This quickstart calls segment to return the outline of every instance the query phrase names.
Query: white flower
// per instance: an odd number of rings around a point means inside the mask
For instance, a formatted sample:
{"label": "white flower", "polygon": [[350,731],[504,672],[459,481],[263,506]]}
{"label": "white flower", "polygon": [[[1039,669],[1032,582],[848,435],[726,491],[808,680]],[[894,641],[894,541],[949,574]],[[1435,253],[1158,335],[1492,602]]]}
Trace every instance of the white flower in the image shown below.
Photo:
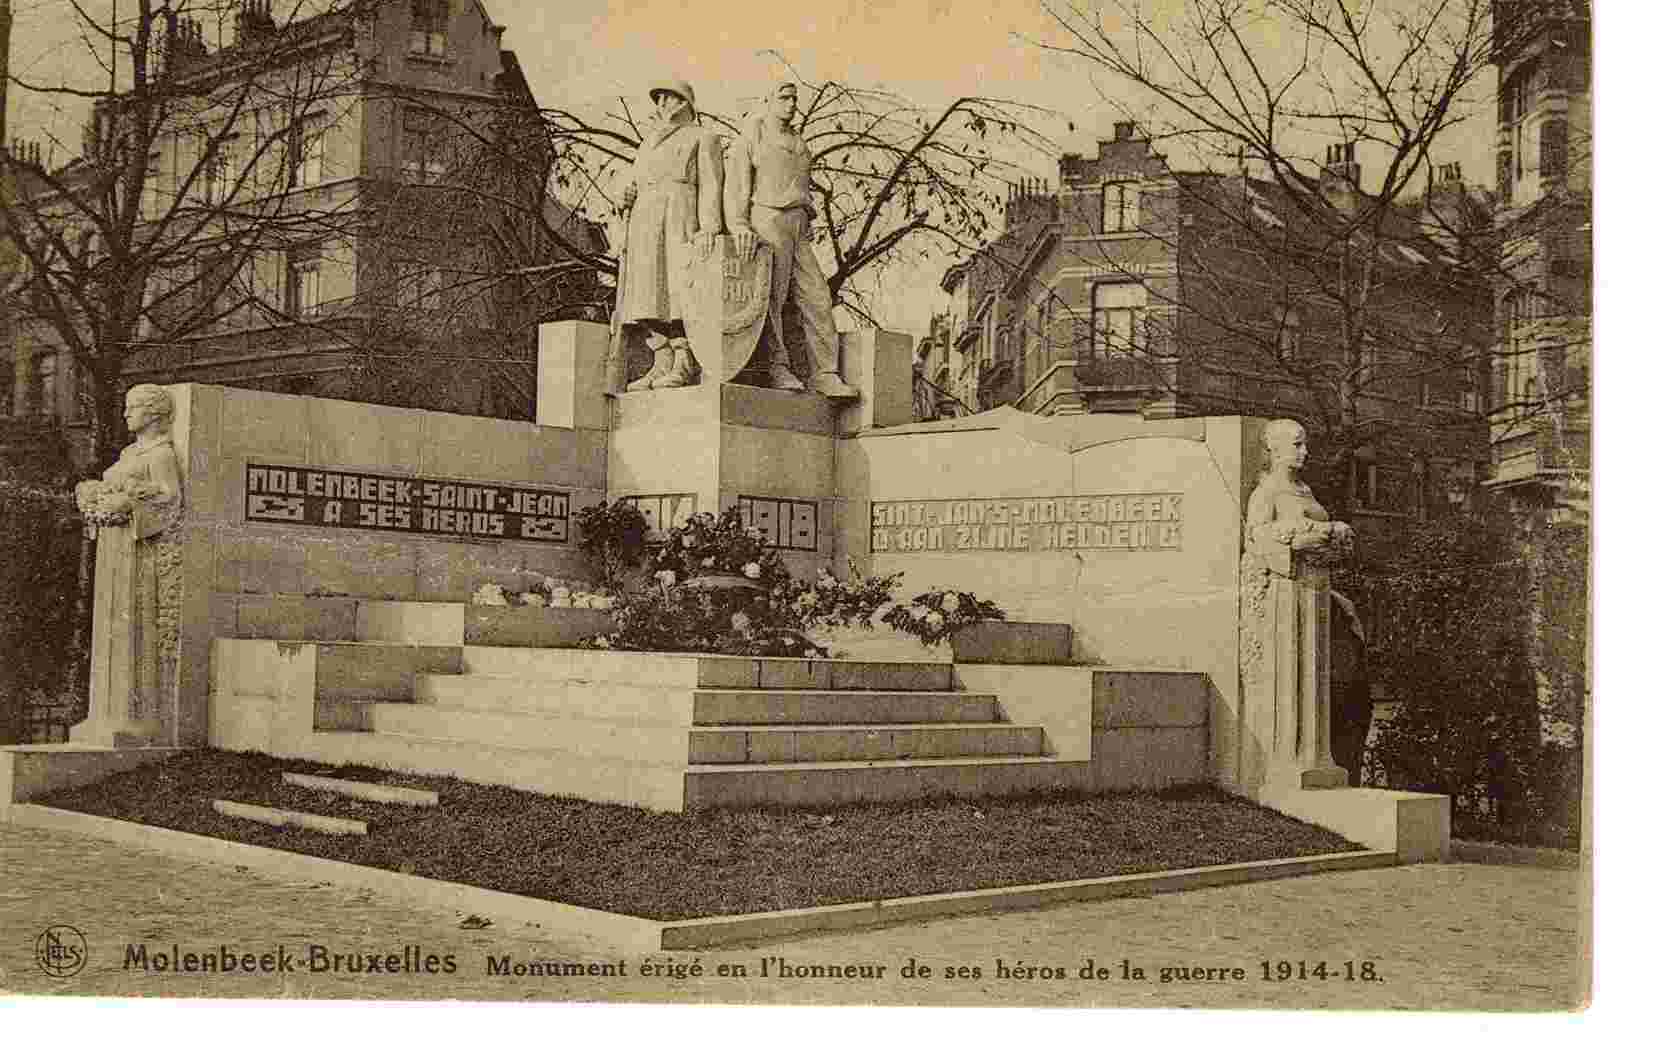
{"label": "white flower", "polygon": [[925,622],[931,627],[937,628],[943,625],[943,618],[939,612],[935,611],[930,611],[925,618]]}
{"label": "white flower", "polygon": [[683,548],[690,549],[695,545],[695,541],[693,537],[688,535],[682,537]]}
{"label": "white flower", "polygon": [[662,586],[673,586],[676,581],[676,574],[671,570],[664,569],[655,573],[654,577]]}
{"label": "white flower", "polygon": [[941,603],[942,610],[946,613],[953,613],[957,611],[959,607],[959,599],[956,593],[947,592],[944,596]]}
{"label": "white flower", "polygon": [[743,574],[750,579],[758,579],[761,574],[761,568],[758,562],[750,561],[743,566]]}
{"label": "white flower", "polygon": [[548,606],[548,599],[540,594],[533,592],[528,592],[523,594],[521,599],[525,605],[536,607],[544,607]]}
{"label": "white flower", "polygon": [[475,605],[488,606],[508,606],[508,602],[505,592],[499,584],[484,583],[473,594],[472,601]]}
{"label": "white flower", "polygon": [[607,636],[602,635],[595,638],[595,647],[608,650],[611,646],[611,642]]}
{"label": "white flower", "polygon": [[588,594],[583,592],[579,592],[572,595],[571,600],[571,606],[577,608],[588,608],[590,599]]}
{"label": "white flower", "polygon": [[814,593],[809,592],[802,594],[797,603],[802,607],[807,609],[811,609],[816,607],[818,603],[818,596]]}
{"label": "white flower", "polygon": [[601,595],[597,594],[590,597],[590,607],[601,610],[609,610],[614,606],[615,598],[609,595]]}
{"label": "white flower", "polygon": [[734,631],[741,634],[747,634],[751,626],[751,621],[749,617],[746,613],[740,611],[733,614],[731,618],[731,624]]}
{"label": "white flower", "polygon": [[564,608],[568,608],[573,606],[572,598],[567,597],[558,597],[550,598],[549,603],[549,607]]}
{"label": "white flower", "polygon": [[706,568],[710,568],[714,566],[715,562],[715,558],[711,556],[703,559],[701,565]]}

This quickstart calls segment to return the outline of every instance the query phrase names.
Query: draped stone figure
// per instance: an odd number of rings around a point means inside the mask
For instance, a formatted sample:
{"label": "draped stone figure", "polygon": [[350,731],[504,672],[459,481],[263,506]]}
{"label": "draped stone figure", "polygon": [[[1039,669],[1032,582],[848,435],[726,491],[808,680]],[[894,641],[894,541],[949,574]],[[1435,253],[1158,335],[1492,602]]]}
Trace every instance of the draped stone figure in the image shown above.
{"label": "draped stone figure", "polygon": [[1331,622],[1330,566],[1353,552],[1353,533],[1347,524],[1332,520],[1299,475],[1308,455],[1306,430],[1293,420],[1281,419],[1267,425],[1263,437],[1271,463],[1250,497],[1247,508],[1242,564],[1241,666],[1249,765],[1255,765],[1252,777],[1269,790],[1345,786],[1348,774],[1333,762],[1331,752],[1330,641]]}
{"label": "draped stone figure", "polygon": [[175,408],[169,391],[162,387],[144,383],[132,388],[126,396],[126,423],[135,437],[98,481],[86,481],[77,486],[77,501],[89,525],[98,529],[92,664],[88,720],[72,729],[74,740],[116,745],[162,742],[176,680],[181,588],[182,489],[180,465],[170,435]]}
{"label": "draped stone figure", "polygon": [[[653,83],[648,91],[654,107],[653,119],[635,159],[632,182],[622,198],[629,215],[619,278],[617,313],[623,339],[643,337],[654,358],[647,374],[627,385],[628,391],[685,386],[696,382],[699,368],[686,328],[691,270],[708,258],[722,229],[722,155],[719,139],[698,124],[692,87],[682,80]],[[624,346],[613,347],[613,355],[626,360]]]}

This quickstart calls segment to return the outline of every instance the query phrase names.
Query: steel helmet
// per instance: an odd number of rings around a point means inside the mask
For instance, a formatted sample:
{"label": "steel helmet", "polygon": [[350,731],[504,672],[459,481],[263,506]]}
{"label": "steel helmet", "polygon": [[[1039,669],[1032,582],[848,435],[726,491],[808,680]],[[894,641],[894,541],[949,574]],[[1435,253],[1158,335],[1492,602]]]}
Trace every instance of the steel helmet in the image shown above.
{"label": "steel helmet", "polygon": [[696,101],[694,92],[690,84],[684,80],[668,79],[652,81],[648,87],[648,99],[660,92],[665,92],[673,94],[685,100],[696,114]]}

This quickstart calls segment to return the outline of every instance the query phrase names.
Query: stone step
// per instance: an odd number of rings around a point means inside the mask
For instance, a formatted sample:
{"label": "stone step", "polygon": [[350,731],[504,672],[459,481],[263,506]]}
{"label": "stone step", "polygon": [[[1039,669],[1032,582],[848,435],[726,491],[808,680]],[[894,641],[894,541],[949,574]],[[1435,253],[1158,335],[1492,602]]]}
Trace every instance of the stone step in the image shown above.
{"label": "stone step", "polygon": [[376,803],[424,807],[438,806],[440,795],[432,791],[289,772],[283,772],[282,779],[283,783],[308,789]]}
{"label": "stone step", "polygon": [[617,803],[668,811],[683,811],[685,786],[684,759],[674,764],[659,764],[610,756],[592,756],[578,752],[515,746],[490,746],[446,739],[354,732],[315,732],[293,747],[290,756],[334,764],[354,764],[436,776],[453,776],[471,782],[502,785],[550,795],[577,796],[601,802]]}
{"label": "stone step", "polygon": [[316,695],[318,699],[349,700],[411,700],[414,696],[414,681],[419,674],[460,674],[463,666],[462,649],[459,645],[415,645],[379,642],[323,642],[316,645]]}
{"label": "stone step", "polygon": [[687,763],[687,725],[684,720],[642,718],[634,716],[553,716],[471,709],[446,705],[387,703],[370,706],[369,719],[372,733],[450,740],[487,746],[524,748],[579,753],[589,756]]}
{"label": "stone step", "polygon": [[467,674],[534,679],[610,680],[639,685],[680,685],[688,687],[745,689],[762,688],[813,688],[839,690],[950,691],[955,685],[950,663],[755,658],[728,656],[480,646],[467,645],[462,660]]}
{"label": "stone step", "polygon": [[574,681],[565,679],[492,676],[470,673],[456,676],[436,675],[417,677],[413,696],[417,703],[442,705],[482,711],[551,715],[641,716],[690,723],[690,691],[685,685],[635,684],[618,681]]}
{"label": "stone step", "polygon": [[983,723],[998,720],[997,696],[986,692],[794,689],[699,690],[694,694],[693,723],[700,725],[745,725]]}
{"label": "stone step", "polygon": [[1023,756],[888,760],[863,762],[804,762],[784,764],[700,764],[687,769],[685,779],[686,808],[775,806],[812,807],[865,802],[899,801],[941,795],[967,797],[1004,795],[1056,788],[1081,788],[1087,783],[1089,763],[1046,756]]}
{"label": "stone step", "polygon": [[364,821],[216,799],[212,801],[212,810],[228,817],[258,822],[278,828],[295,827],[325,834],[363,836],[368,833],[368,825]]}
{"label": "stone step", "polygon": [[736,763],[743,764],[889,760],[944,757],[1038,755],[1043,752],[1043,728],[1017,725],[888,723],[880,724],[699,727],[690,731],[689,760],[698,764]]}

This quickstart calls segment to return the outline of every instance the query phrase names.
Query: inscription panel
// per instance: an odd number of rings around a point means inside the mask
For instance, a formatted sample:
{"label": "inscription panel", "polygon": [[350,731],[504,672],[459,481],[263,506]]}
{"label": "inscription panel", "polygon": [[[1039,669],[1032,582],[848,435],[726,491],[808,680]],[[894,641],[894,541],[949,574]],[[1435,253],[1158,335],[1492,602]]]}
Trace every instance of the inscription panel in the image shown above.
{"label": "inscription panel", "polygon": [[653,542],[663,542],[669,529],[685,524],[697,510],[697,496],[693,493],[673,493],[660,495],[642,495],[622,496],[618,501],[629,502],[642,512],[647,524],[647,540]]}
{"label": "inscription panel", "polygon": [[817,503],[804,500],[739,496],[737,502],[743,526],[759,528],[767,545],[780,549],[816,552],[818,548]]}
{"label": "inscription panel", "polygon": [[871,552],[985,553],[990,552],[1022,553],[1079,550],[1130,552],[1180,551],[1184,519],[1181,493],[1125,493],[1042,498],[873,501],[871,509]]}
{"label": "inscription panel", "polygon": [[251,463],[245,467],[245,521],[444,536],[558,543],[568,543],[570,532],[570,492],[521,486]]}

